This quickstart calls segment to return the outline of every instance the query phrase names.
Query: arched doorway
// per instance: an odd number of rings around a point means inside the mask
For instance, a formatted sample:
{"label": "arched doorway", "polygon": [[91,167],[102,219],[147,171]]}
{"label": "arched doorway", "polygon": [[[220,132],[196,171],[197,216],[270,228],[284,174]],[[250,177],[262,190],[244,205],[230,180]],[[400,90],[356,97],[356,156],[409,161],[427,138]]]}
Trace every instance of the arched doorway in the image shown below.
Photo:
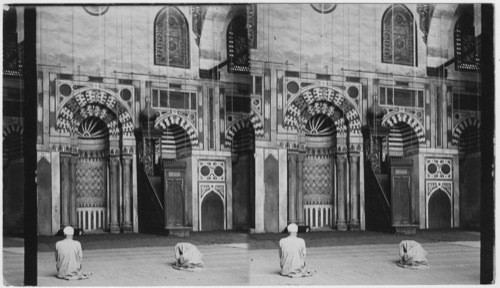
{"label": "arched doorway", "polygon": [[254,170],[255,164],[253,155],[254,153],[254,143],[255,139],[254,130],[249,124],[249,121],[247,127],[241,129],[234,135],[231,148],[232,162],[232,195],[233,201],[232,205],[233,213],[233,228],[236,229],[247,230],[251,227],[254,227],[254,217],[253,217],[255,193],[254,188]]}
{"label": "arched doorway", "polygon": [[428,201],[428,228],[447,228],[451,227],[451,202],[449,197],[447,193],[440,189],[439,189],[432,193]]}
{"label": "arched doorway", "polygon": [[209,231],[224,230],[224,205],[221,197],[212,191],[213,192],[208,192],[202,201],[201,210],[201,215],[202,231]]}

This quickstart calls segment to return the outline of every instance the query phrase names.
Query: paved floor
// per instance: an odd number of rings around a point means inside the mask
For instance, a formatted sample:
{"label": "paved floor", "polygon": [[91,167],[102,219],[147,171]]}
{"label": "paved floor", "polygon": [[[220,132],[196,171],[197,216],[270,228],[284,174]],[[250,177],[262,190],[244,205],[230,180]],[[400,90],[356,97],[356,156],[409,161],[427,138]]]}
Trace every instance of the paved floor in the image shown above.
{"label": "paved floor", "polygon": [[399,268],[396,264],[398,257],[398,246],[386,244],[308,248],[306,266],[318,271],[314,277],[294,279],[280,276],[279,271],[278,252],[274,250],[250,250],[249,255],[251,259],[249,285],[382,285],[410,285],[417,284],[421,285],[430,284],[479,284],[479,267],[480,255],[479,242],[465,242],[457,243],[441,242],[423,244],[424,249],[429,252],[428,259],[431,268],[424,270],[407,269]]}
{"label": "paved floor", "polygon": [[[478,241],[463,241],[459,242],[448,242],[426,243],[422,245],[429,252],[428,259],[431,267],[426,270],[403,269],[396,266],[397,256],[397,244],[389,244],[313,247],[308,248],[307,265],[317,271],[316,276],[309,278],[291,279],[279,275],[278,253],[276,249],[249,249],[245,243],[206,245],[199,246],[205,257],[206,270],[202,272],[188,272],[175,270],[171,266],[173,262],[173,247],[154,247],[84,250],[84,271],[93,273],[91,279],[78,281],[59,280],[55,276],[54,252],[38,252],[38,286],[133,286],[232,285],[370,285],[453,284],[479,284],[479,259],[480,250]],[[22,263],[23,253],[22,248],[4,248],[4,275],[7,283],[20,286],[22,279]]]}

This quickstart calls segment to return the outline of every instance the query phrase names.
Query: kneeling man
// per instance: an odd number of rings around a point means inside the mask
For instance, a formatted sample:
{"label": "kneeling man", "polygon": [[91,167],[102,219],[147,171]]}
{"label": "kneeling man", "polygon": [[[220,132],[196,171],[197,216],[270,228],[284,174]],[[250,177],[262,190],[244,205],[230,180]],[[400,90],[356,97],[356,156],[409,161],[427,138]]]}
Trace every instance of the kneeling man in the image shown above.
{"label": "kneeling man", "polygon": [[288,276],[293,278],[298,277],[306,277],[313,276],[316,272],[306,269],[305,266],[306,250],[305,241],[302,239],[297,237],[298,227],[296,224],[292,223],[288,225],[287,229],[289,233],[289,236],[280,240],[279,245],[279,251],[281,271],[281,275]]}
{"label": "kneeling man", "polygon": [[404,268],[415,268],[417,269],[428,268],[427,257],[426,259],[427,253],[419,243],[415,241],[411,240],[403,240],[399,245],[399,253],[400,259],[397,265]]}
{"label": "kneeling man", "polygon": [[83,273],[81,263],[83,257],[81,245],[79,241],[73,240],[74,230],[71,226],[66,226],[63,231],[66,238],[56,243],[56,251],[55,255],[56,259],[57,277],[62,279],[71,280],[75,280],[86,279],[90,276]]}
{"label": "kneeling man", "polygon": [[195,271],[204,270],[204,266],[202,260],[203,255],[197,248],[196,246],[190,243],[184,242],[180,242],[174,247],[175,253],[175,257],[176,261],[173,268],[180,270],[184,270]]}

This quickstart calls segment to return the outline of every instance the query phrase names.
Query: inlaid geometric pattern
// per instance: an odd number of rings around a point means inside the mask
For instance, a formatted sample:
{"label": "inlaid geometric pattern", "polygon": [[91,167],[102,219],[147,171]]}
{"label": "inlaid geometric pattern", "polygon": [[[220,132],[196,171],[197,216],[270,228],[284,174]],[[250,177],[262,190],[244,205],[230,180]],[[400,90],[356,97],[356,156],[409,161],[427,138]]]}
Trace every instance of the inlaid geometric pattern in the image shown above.
{"label": "inlaid geometric pattern", "polygon": [[199,181],[225,181],[225,160],[200,160],[198,163],[198,169]]}
{"label": "inlaid geometric pattern", "polygon": [[418,143],[419,141],[420,146],[425,146],[426,142],[425,135],[425,131],[423,125],[411,115],[401,112],[397,112],[393,114],[386,116],[382,123],[383,126],[387,126],[392,127],[398,123],[401,122],[408,124],[415,132],[418,138]]}
{"label": "inlaid geometric pattern", "polygon": [[254,129],[256,138],[257,137],[263,137],[264,135],[264,127],[260,116],[252,109],[250,112],[250,122]]}
{"label": "inlaid geometric pattern", "polygon": [[452,159],[426,158],[425,166],[426,172],[426,178],[433,179],[452,179]]}
{"label": "inlaid geometric pattern", "polygon": [[233,124],[226,130],[225,143],[225,147],[227,148],[231,148],[233,140],[234,135],[240,130],[245,128],[249,128],[251,123],[247,119],[243,119],[238,121]]}
{"label": "inlaid geometric pattern", "polygon": [[77,199],[76,197],[77,207],[105,207],[105,197],[106,193],[105,180],[104,165],[106,165],[106,161],[83,161],[79,160],[77,164],[76,171],[76,187]]}
{"label": "inlaid geometric pattern", "polygon": [[294,129],[300,130],[304,129],[307,122],[312,116],[319,114],[324,114],[330,117],[335,121],[346,118],[344,123],[347,122],[347,127],[337,126],[337,131],[341,132],[349,130],[350,135],[361,135],[361,122],[359,114],[357,110],[357,106],[347,99],[345,95],[331,88],[325,87],[316,87],[308,90],[296,97],[292,101],[288,106],[286,110],[284,122],[287,130]]}
{"label": "inlaid geometric pattern", "polygon": [[207,184],[201,183],[199,184],[199,188],[200,194],[199,192],[200,198],[201,199],[203,199],[206,194],[212,191],[213,191],[218,195],[220,196],[223,201],[224,201],[225,195],[225,184]]}
{"label": "inlaid geometric pattern", "polygon": [[59,110],[56,127],[60,133],[75,133],[83,120],[91,116],[100,118],[105,122],[109,130],[110,135],[117,136],[120,132],[117,121],[119,121],[124,136],[132,137],[134,128],[133,119],[124,104],[114,96],[102,90],[94,89],[88,89],[68,99]]}
{"label": "inlaid geometric pattern", "polygon": [[332,159],[328,157],[308,155],[304,162],[304,194],[332,194]]}
{"label": "inlaid geometric pattern", "polygon": [[452,144],[457,146],[459,144],[460,138],[461,135],[466,128],[471,127],[476,127],[478,130],[480,126],[480,121],[478,118],[472,117],[468,117],[470,118],[466,118],[460,122],[454,127],[452,135]]}
{"label": "inlaid geometric pattern", "polygon": [[426,182],[426,193],[427,199],[430,198],[431,194],[436,191],[440,189],[444,191],[447,194],[451,202],[453,190],[453,182],[451,181],[439,181],[429,180],[427,181]]}

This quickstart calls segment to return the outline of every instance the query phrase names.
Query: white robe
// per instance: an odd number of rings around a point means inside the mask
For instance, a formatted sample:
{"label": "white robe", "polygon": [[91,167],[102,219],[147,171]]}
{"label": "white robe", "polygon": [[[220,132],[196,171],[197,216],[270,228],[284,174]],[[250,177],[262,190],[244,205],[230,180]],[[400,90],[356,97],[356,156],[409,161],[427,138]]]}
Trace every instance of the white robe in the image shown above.
{"label": "white robe", "polygon": [[194,271],[195,270],[199,270],[204,268],[202,258],[203,257],[202,253],[198,250],[196,246],[190,243],[185,242],[181,242],[176,245],[174,249],[175,251],[175,255],[176,263],[174,264],[174,268],[181,270],[181,269]]}
{"label": "white robe", "polygon": [[280,240],[279,245],[279,251],[281,271],[281,275],[285,276],[294,277],[306,277],[314,275],[315,271],[312,271],[305,268],[306,250],[305,241],[302,239],[291,235],[287,237]]}
{"label": "white robe", "polygon": [[56,250],[55,254],[56,260],[57,277],[62,279],[71,280],[84,279],[88,278],[88,275],[84,274],[83,275],[81,263],[83,257],[82,250],[80,242],[72,239],[67,238],[57,242],[55,246],[56,246]]}
{"label": "white robe", "polygon": [[423,248],[418,242],[411,240],[403,240],[399,245],[399,253],[400,259],[398,263],[398,266],[406,268],[408,267],[415,268],[419,267],[420,268],[428,268],[427,260],[426,255],[427,257],[427,252]]}

